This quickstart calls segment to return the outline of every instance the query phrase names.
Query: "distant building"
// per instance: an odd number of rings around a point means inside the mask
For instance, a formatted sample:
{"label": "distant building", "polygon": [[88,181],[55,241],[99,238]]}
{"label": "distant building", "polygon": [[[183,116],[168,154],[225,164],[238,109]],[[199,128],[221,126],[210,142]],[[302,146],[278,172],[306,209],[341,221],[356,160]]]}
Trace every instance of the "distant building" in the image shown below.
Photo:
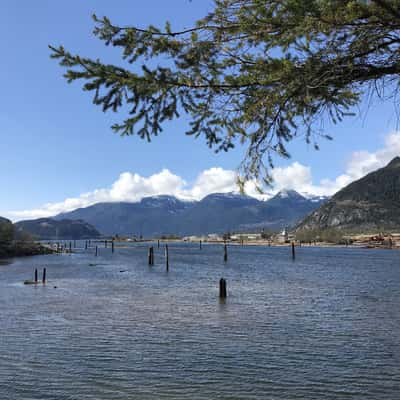
{"label": "distant building", "polygon": [[222,236],[221,236],[218,234],[212,233],[214,234],[208,234],[207,237],[208,240],[216,240],[220,241],[223,240]]}
{"label": "distant building", "polygon": [[181,239],[184,241],[194,242],[202,240],[203,241],[207,239],[207,237],[203,236],[198,236],[192,235],[190,236],[186,236]]}
{"label": "distant building", "polygon": [[237,234],[231,235],[231,240],[258,240],[262,239],[262,234],[260,233],[239,233]]}
{"label": "distant building", "polygon": [[289,234],[287,229],[285,228],[277,237],[277,241],[280,243],[287,243],[289,240]]}

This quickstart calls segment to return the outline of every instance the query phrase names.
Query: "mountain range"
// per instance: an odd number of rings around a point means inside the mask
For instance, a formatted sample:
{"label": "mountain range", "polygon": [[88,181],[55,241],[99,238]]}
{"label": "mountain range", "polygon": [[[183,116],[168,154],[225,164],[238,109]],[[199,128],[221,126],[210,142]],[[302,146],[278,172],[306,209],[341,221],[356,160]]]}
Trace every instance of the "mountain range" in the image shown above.
{"label": "mountain range", "polygon": [[351,232],[352,231],[359,233],[373,231],[400,229],[400,157],[396,157],[386,166],[368,174],[362,178],[353,182],[338,192],[336,194],[308,216],[298,226],[296,231],[313,230],[322,230],[333,229]]}
{"label": "mountain range", "polygon": [[[198,201],[184,201],[172,196],[164,195],[143,198],[140,202],[100,203],[49,218],[19,222],[15,224],[16,232],[28,232],[40,238],[81,238],[98,237],[102,235],[133,235],[147,237],[153,237],[167,235],[200,235],[212,233],[255,231],[276,231],[286,227],[295,227],[297,232],[335,229],[335,230],[364,232],[391,229],[400,229],[400,157],[396,157],[385,167],[371,173],[345,187],[330,198],[308,196],[300,194],[293,190],[283,190],[268,200],[262,201],[245,195],[234,193],[213,193]],[[9,232],[11,222],[0,218],[0,233]]]}
{"label": "mountain range", "polygon": [[283,190],[267,201],[261,201],[249,196],[233,193],[217,193],[211,194],[198,201],[183,201],[172,196],[163,195],[144,198],[139,202],[98,203],[91,206],[55,216],[54,219],[82,220],[92,225],[100,232],[105,235],[134,235],[146,237],[168,235],[196,235],[212,233],[222,233],[230,231],[269,230],[278,230],[288,226],[292,226],[321,205],[327,199],[316,197],[306,197],[292,190]]}

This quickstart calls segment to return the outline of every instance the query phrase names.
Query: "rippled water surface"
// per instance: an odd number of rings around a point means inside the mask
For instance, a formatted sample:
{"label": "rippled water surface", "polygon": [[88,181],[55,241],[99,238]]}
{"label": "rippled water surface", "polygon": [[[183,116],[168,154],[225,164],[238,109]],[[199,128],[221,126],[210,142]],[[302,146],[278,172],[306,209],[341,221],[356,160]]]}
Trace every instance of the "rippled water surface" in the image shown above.
{"label": "rippled water surface", "polygon": [[[163,249],[155,249],[155,266],[147,266],[147,247],[143,244],[115,250],[101,248],[96,259],[93,249],[70,255],[55,255],[16,259],[11,265],[0,265],[0,399],[97,399],[392,399],[400,399],[400,252],[376,250],[299,248],[295,262],[291,261],[289,248],[247,247],[233,246],[229,248],[229,261],[224,265],[222,246],[204,245],[201,251],[197,245],[170,244],[170,271],[165,270]],[[32,279],[34,269],[39,268],[39,279],[44,265],[47,269],[48,283],[44,286],[23,285],[24,279]],[[228,298],[224,304],[218,300],[218,281],[222,276],[227,280]]]}

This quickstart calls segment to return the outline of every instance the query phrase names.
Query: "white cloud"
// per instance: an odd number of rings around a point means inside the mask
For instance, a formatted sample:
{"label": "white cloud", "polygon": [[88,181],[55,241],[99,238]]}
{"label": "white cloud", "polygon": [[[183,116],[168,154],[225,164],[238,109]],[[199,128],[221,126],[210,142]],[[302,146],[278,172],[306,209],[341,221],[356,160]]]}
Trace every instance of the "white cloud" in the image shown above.
{"label": "white cloud", "polygon": [[[144,197],[165,194],[188,200],[199,200],[210,193],[238,191],[235,171],[224,169],[218,166],[202,171],[191,186],[183,178],[165,169],[148,177],[143,177],[136,173],[124,172],[118,178],[109,188],[95,190],[81,195],[75,198],[69,198],[61,202],[44,204],[41,208],[21,211],[12,211],[4,214],[10,218],[15,220],[36,218],[53,216],[63,212],[71,211],[77,208],[86,207],[99,202],[116,202],[121,201],[134,202],[139,201]],[[348,161],[345,172],[334,179],[324,179],[316,184],[313,180],[311,168],[296,161],[286,167],[278,167],[273,170],[274,186],[270,193],[261,195],[257,192],[255,182],[247,182],[245,188],[247,194],[260,199],[265,199],[283,189],[292,189],[299,192],[317,195],[331,195],[353,181],[376,169],[383,167],[393,158],[400,155],[400,132],[393,132],[386,136],[383,147],[375,152],[361,151],[354,152]]]}
{"label": "white cloud", "polygon": [[310,186],[312,185],[312,179],[311,168],[303,165],[297,162],[293,162],[290,166],[286,167],[279,167],[275,168],[272,172],[272,176],[274,181],[274,188],[278,191],[284,189],[292,189],[298,191],[308,191]]}
{"label": "white cloud", "polygon": [[146,178],[134,173],[134,174],[127,172],[122,173],[109,189],[98,189],[91,192],[85,193],[75,198],[69,198],[61,202],[53,203],[49,203],[37,209],[21,211],[15,211],[8,213],[8,216],[14,219],[21,219],[47,217],[56,215],[63,212],[71,211],[77,208],[87,207],[98,202],[111,202],[126,201],[135,202],[141,200],[143,197],[164,194],[175,195],[183,191],[186,182],[180,177],[171,173],[168,169],[163,169],[161,172]]}
{"label": "white cloud", "polygon": [[400,132],[392,132],[385,137],[384,143],[384,147],[375,152],[361,151],[353,152],[347,164],[345,173],[339,176],[334,181],[326,179],[321,181],[319,186],[316,189],[321,191],[321,194],[333,194],[351,182],[358,179],[373,171],[383,167],[389,163],[393,158],[400,155]]}
{"label": "white cloud", "polygon": [[183,194],[186,198],[198,200],[211,193],[225,193],[235,191],[237,190],[236,179],[236,173],[231,170],[225,170],[219,167],[214,167],[200,173],[197,178],[193,186],[190,190],[186,190]]}

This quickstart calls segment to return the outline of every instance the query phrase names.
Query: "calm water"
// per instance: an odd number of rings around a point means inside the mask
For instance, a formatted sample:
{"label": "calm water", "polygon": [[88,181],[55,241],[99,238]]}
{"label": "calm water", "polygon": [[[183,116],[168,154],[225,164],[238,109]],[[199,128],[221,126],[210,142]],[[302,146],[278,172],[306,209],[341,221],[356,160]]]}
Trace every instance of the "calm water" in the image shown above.
{"label": "calm water", "polygon": [[[147,248],[143,245],[120,249],[112,256],[110,249],[100,249],[96,259],[92,250],[71,255],[57,255],[18,259],[10,265],[0,265],[0,399],[97,399],[374,399],[400,399],[400,253],[395,251],[303,248],[298,249],[296,262],[291,262],[289,248],[230,247],[228,263],[224,266],[222,246],[204,245],[201,252],[196,245],[170,245],[170,272],[165,271],[163,249],[156,250],[154,267],[147,267]],[[21,284],[26,279],[32,279],[34,268],[39,268],[39,279],[43,265],[47,267],[48,285],[34,287]],[[227,279],[228,297],[224,304],[218,300],[218,281],[222,276]]]}

